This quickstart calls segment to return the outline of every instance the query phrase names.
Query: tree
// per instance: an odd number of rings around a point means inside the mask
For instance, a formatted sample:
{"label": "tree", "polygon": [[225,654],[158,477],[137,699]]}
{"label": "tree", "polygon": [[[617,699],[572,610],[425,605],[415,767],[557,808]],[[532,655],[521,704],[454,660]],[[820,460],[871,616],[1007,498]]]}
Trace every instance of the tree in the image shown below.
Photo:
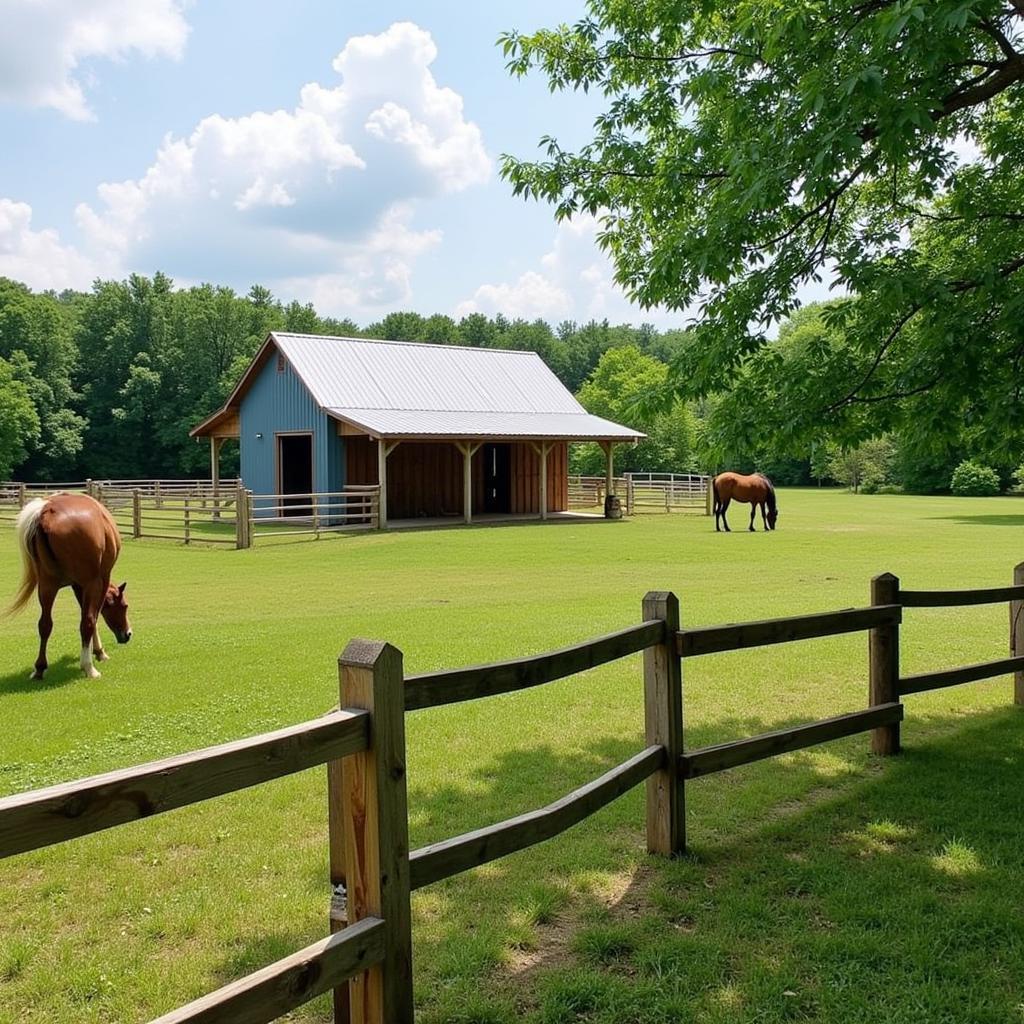
{"label": "tree", "polygon": [[[644,414],[640,399],[649,391],[663,386],[668,368],[632,344],[607,350],[577,396],[582,405],[593,414],[628,425],[647,434],[648,438],[633,446],[619,448],[616,461],[620,471],[686,471],[693,468],[694,427],[692,415],[682,402],[678,402],[669,411]],[[572,451],[572,471],[588,475],[604,473],[605,456],[597,445],[581,445]]]}
{"label": "tree", "polygon": [[40,422],[26,384],[16,378],[10,363],[0,357],[0,479],[8,479],[13,468],[24,460],[29,450],[39,437]]}
{"label": "tree", "polygon": [[862,488],[875,490],[880,486],[888,482],[894,455],[894,448],[891,438],[883,436],[863,443],[857,447],[843,449],[832,445],[828,465],[828,470],[831,477],[852,489],[855,493]]}
{"label": "tree", "polygon": [[[765,414],[765,428],[807,438],[825,426],[846,445],[893,427],[918,436],[952,436],[965,421],[978,424],[992,449],[1024,438],[1024,0],[792,0],[786,3],[589,0],[587,16],[574,26],[503,37],[513,75],[539,69],[554,89],[585,89],[607,97],[590,142],[571,152],[545,137],[546,159],[528,163],[506,155],[502,172],[517,194],[552,201],[558,219],[585,211],[603,218],[599,241],[614,261],[617,280],[637,302],[683,310],[699,305],[701,320],[673,363],[671,385],[683,397],[729,391],[754,362],[759,381],[770,381],[777,400]],[[825,313],[826,322],[843,335],[843,346],[795,369],[772,356],[771,330],[797,307],[800,288],[830,276],[847,297]]]}

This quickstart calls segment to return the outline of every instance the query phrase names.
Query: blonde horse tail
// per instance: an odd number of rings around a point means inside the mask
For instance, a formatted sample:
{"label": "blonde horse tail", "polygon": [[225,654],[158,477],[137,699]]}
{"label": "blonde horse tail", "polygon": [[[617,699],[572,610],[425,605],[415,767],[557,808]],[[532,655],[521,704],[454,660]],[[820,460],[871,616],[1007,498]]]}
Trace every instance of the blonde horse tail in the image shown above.
{"label": "blonde horse tail", "polygon": [[39,522],[42,511],[46,504],[46,499],[36,498],[26,504],[17,517],[15,524],[15,532],[23,564],[22,578],[14,599],[5,612],[5,616],[13,615],[25,607],[35,590],[38,582],[38,574],[34,552],[35,540],[39,530]]}

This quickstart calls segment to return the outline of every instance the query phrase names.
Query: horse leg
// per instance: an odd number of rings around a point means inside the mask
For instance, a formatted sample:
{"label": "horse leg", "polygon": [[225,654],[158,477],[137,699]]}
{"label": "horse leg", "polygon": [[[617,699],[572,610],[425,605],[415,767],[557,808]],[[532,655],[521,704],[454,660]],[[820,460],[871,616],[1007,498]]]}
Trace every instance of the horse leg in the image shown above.
{"label": "horse leg", "polygon": [[38,590],[38,598],[41,608],[41,613],[38,623],[38,629],[40,640],[39,652],[30,678],[36,680],[42,680],[48,667],[47,654],[47,644],[53,628],[52,609],[56,596],[56,589],[41,581]]}
{"label": "horse leg", "polygon": [[80,666],[86,677],[93,679],[100,678],[100,673],[93,667],[91,652],[93,641],[96,634],[99,611],[103,598],[103,591],[97,592],[97,587],[92,587],[87,590],[83,589],[81,604],[80,635],[81,639],[81,651]]}
{"label": "horse leg", "polygon": [[765,531],[769,531],[769,526],[767,520],[766,510],[767,502],[762,502],[760,506],[762,516],[763,524]]}
{"label": "horse leg", "polygon": [[727,510],[732,500],[727,498],[722,503],[721,517],[724,528],[726,532],[731,532],[727,522],[726,515]]}
{"label": "horse leg", "polygon": [[[101,662],[109,660],[109,656],[104,650],[101,636],[99,632],[98,621],[92,638],[92,649],[94,660]],[[83,595],[82,588],[77,584],[72,584],[72,587],[81,609],[83,605]]]}
{"label": "horse leg", "polygon": [[757,509],[757,503],[752,501],[751,506],[749,529],[750,532],[756,532],[755,525],[754,525]]}

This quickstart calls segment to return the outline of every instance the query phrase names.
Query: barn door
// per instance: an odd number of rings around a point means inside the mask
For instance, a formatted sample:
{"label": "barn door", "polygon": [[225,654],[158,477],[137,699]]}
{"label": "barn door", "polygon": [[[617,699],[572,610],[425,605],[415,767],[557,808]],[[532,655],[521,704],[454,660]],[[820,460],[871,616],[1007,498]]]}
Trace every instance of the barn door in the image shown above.
{"label": "barn door", "polygon": [[511,494],[510,481],[511,453],[509,444],[500,444],[490,443],[485,445],[483,450],[484,470],[484,512],[489,513],[508,514],[511,510]]}
{"label": "barn door", "polygon": [[[311,434],[287,434],[278,436],[278,457],[280,492],[283,496],[282,501],[282,514],[286,516],[311,516],[311,494],[313,490],[313,439]],[[289,499],[288,495],[296,495]]]}

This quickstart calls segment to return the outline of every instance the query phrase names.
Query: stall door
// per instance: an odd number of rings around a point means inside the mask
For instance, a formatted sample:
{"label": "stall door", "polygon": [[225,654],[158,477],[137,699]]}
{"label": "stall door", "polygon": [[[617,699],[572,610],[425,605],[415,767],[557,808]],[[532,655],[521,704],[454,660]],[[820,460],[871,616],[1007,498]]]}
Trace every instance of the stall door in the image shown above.
{"label": "stall door", "polygon": [[483,447],[484,477],[484,513],[508,514],[511,510],[510,477],[510,444],[490,443]]}
{"label": "stall door", "polygon": [[311,434],[278,434],[278,458],[280,493],[285,496],[282,500],[282,516],[311,516],[311,493],[313,489],[313,439]]}

